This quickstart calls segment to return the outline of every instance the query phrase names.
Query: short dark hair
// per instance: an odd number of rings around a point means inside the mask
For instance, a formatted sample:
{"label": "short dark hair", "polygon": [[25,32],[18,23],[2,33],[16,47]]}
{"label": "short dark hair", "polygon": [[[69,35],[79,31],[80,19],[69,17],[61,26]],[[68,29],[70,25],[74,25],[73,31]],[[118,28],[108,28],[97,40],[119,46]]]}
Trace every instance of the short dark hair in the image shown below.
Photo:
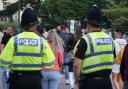
{"label": "short dark hair", "polygon": [[60,29],[62,30],[67,28],[67,26],[65,25],[61,25]]}
{"label": "short dark hair", "polygon": [[27,31],[31,28],[37,25],[27,25],[29,26],[20,27],[23,29],[26,31]]}
{"label": "short dark hair", "polygon": [[101,26],[96,24],[90,23],[88,22],[89,25],[96,28],[100,28]]}
{"label": "short dark hair", "polygon": [[116,29],[115,32],[120,32],[123,36],[124,34],[124,33],[123,29]]}

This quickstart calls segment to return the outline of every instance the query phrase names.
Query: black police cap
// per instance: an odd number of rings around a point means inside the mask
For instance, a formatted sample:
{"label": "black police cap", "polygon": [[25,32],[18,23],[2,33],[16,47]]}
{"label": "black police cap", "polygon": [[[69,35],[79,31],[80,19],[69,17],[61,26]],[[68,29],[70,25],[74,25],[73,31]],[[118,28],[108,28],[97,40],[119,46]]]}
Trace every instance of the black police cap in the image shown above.
{"label": "black police cap", "polygon": [[86,16],[86,20],[88,24],[89,23],[97,25],[101,25],[102,19],[102,15],[101,10],[98,6],[94,5],[93,5],[92,9],[91,7]]}
{"label": "black police cap", "polygon": [[23,27],[33,25],[39,24],[38,17],[37,18],[37,13],[33,10],[31,8],[27,8],[27,10],[26,8],[22,14],[21,21],[21,27]]}

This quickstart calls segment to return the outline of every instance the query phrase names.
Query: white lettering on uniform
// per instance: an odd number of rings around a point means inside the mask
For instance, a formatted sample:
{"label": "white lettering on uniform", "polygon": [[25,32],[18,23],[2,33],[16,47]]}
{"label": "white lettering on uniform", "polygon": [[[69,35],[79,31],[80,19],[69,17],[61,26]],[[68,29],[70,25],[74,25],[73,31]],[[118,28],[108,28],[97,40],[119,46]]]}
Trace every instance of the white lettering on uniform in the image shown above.
{"label": "white lettering on uniform", "polygon": [[30,46],[37,46],[38,44],[38,39],[28,38],[20,38],[19,41],[19,45]]}
{"label": "white lettering on uniform", "polygon": [[103,45],[108,44],[112,44],[112,42],[111,38],[96,38],[95,40],[97,45]]}

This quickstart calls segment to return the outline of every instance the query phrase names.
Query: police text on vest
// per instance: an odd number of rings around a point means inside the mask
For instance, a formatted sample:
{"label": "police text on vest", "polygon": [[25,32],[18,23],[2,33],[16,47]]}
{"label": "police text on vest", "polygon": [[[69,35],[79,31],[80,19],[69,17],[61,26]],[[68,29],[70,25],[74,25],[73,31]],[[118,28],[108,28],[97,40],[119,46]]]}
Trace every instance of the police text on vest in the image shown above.
{"label": "police text on vest", "polygon": [[112,44],[112,39],[110,38],[96,38],[95,40],[97,45],[103,45],[108,44]]}
{"label": "police text on vest", "polygon": [[38,46],[38,39],[28,38],[20,38],[19,41],[19,45],[30,46]]}

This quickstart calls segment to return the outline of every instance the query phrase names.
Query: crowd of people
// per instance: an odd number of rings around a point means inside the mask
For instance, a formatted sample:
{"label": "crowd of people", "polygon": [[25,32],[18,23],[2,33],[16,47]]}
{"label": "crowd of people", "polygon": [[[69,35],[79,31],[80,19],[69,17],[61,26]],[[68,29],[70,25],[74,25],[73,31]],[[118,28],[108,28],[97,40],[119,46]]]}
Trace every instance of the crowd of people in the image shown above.
{"label": "crowd of people", "polygon": [[[63,73],[66,81],[66,85],[70,85],[70,89],[74,89],[76,84],[78,89],[113,89],[113,87],[116,89],[128,89],[128,69],[127,62],[128,58],[127,53],[128,46],[126,37],[122,29],[116,29],[114,32],[114,38],[108,34],[102,31],[102,15],[101,11],[99,7],[94,5],[88,12],[85,18],[86,18],[87,25],[86,29],[82,29],[81,32],[83,32],[78,39],[76,34],[71,33],[67,25],[63,24],[53,28],[48,31],[42,31],[42,29],[39,25],[39,23],[36,12],[30,8],[25,9],[22,15],[21,22],[21,27],[25,31],[14,36],[14,31],[12,27],[8,27],[7,30],[2,31],[0,28],[0,54],[1,52],[0,59],[0,89],[58,89],[60,82]],[[112,78],[110,78],[111,73],[112,74]]]}

